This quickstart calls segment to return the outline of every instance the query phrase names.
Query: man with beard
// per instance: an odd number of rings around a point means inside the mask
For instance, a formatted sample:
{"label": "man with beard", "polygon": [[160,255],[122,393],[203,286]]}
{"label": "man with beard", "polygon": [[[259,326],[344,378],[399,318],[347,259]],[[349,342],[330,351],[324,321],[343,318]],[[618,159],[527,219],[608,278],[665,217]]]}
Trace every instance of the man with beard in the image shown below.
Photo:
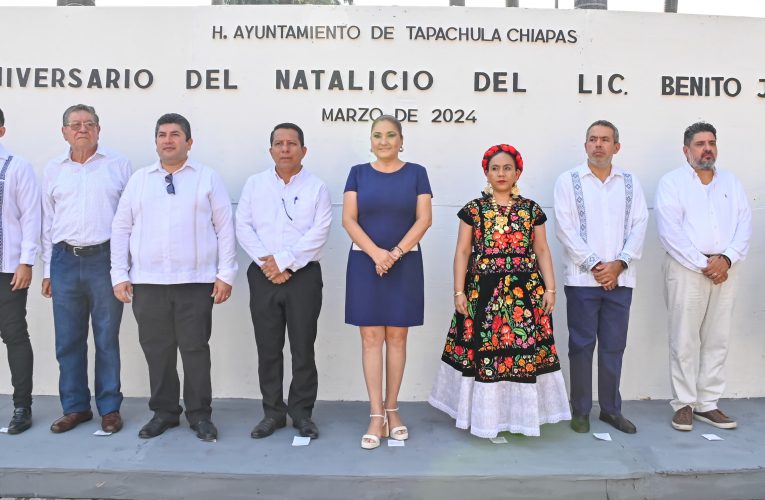
{"label": "man with beard", "polygon": [[718,402],[725,388],[723,368],[726,358],[738,277],[737,263],[746,256],[751,232],[751,209],[742,185],[734,174],[715,166],[717,154],[716,129],[710,123],[698,122],[685,129],[683,151],[688,164],[664,175],[657,188],[655,209],[660,240],[667,253],[663,267],[665,278],[664,293],[669,315],[670,370],[673,395],[671,403],[674,413],[672,425],[676,430],[692,431],[693,418],[723,429],[734,429],[738,424],[718,409]]}
{"label": "man with beard", "polygon": [[632,293],[636,283],[636,262],[641,256],[648,217],[644,194],[635,175],[612,164],[613,156],[620,151],[619,132],[611,122],[598,120],[587,129],[585,147],[587,161],[560,176],[555,184],[554,199],[556,219],[556,235],[566,250],[566,264],[564,277],[569,335],[569,349],[572,416],[571,427],[577,433],[589,432],[589,416],[592,406],[592,365],[594,348],[598,346],[598,395],[601,420],[625,433],[636,433],[636,426],[621,414],[620,380],[623,355],[626,345]]}

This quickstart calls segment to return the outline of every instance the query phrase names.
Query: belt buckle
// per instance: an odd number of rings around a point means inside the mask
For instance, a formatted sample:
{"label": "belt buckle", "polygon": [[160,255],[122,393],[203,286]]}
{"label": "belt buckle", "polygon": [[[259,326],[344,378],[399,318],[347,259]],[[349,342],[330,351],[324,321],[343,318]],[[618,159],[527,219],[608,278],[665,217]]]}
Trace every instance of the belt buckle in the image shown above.
{"label": "belt buckle", "polygon": [[78,252],[84,247],[76,246],[72,246],[72,251],[73,255],[78,257],[81,256]]}

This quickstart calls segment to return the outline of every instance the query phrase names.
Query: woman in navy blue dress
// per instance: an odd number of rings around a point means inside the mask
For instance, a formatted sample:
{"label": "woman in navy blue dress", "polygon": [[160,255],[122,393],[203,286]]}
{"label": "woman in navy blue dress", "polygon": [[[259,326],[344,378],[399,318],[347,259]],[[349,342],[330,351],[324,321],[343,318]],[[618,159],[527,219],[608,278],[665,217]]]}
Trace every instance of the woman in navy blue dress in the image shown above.
{"label": "woman in navy blue dress", "polygon": [[[346,279],[346,322],[360,327],[364,376],[370,400],[370,424],[361,441],[362,448],[371,449],[379,446],[381,437],[387,436],[399,440],[408,439],[408,432],[398,413],[398,396],[405,365],[408,327],[422,325],[424,304],[423,266],[419,242],[432,222],[431,191],[425,168],[417,164],[401,161],[398,156],[403,149],[402,124],[392,116],[384,115],[374,121],[371,132],[371,150],[377,159],[373,162],[357,165],[351,168],[345,189],[343,208],[343,225],[353,242],[349,255]],[[385,393],[383,397],[383,364],[386,372]],[[383,363],[383,346],[385,346],[385,363]]]}

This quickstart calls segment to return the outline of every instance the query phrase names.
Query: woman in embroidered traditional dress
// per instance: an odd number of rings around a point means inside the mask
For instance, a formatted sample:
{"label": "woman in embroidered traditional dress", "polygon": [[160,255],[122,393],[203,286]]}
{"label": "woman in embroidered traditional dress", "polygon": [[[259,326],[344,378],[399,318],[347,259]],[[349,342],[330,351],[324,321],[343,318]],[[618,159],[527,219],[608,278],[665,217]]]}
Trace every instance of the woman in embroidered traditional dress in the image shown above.
{"label": "woman in embroidered traditional dress", "polygon": [[482,165],[489,184],[483,197],[471,201],[457,213],[461,219],[454,261],[454,301],[456,310],[451,322],[438,374],[428,402],[455,418],[457,427],[467,429],[476,436],[491,438],[503,430],[538,437],[540,425],[570,419],[568,399],[553,336],[551,314],[555,304],[555,277],[544,225],[546,217],[538,203],[520,196],[516,183],[523,170],[523,158],[514,147],[504,144],[490,147],[484,155]]}

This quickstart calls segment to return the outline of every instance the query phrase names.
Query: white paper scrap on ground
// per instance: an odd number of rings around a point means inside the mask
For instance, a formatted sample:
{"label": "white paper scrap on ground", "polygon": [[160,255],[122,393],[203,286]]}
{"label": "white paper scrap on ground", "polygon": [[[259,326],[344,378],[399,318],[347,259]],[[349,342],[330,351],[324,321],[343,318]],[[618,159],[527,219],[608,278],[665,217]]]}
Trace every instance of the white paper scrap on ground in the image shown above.
{"label": "white paper scrap on ground", "polygon": [[725,440],[719,436],[715,434],[701,434],[703,435],[701,436],[710,441],[720,441]]}
{"label": "white paper scrap on ground", "polygon": [[593,433],[593,435],[596,439],[606,441],[612,441],[612,439],[610,435],[610,433]]}
{"label": "white paper scrap on ground", "polygon": [[490,438],[490,441],[495,444],[506,444],[508,443],[507,439],[503,436],[497,436],[493,438]]}
{"label": "white paper scrap on ground", "polygon": [[406,442],[393,439],[389,439],[388,438],[387,443],[389,447],[404,447]]}
{"label": "white paper scrap on ground", "polygon": [[6,427],[2,427],[4,428],[0,428],[0,433],[6,433],[8,432],[8,428]]}
{"label": "white paper scrap on ground", "polygon": [[293,438],[292,446],[308,446],[311,441],[311,437],[295,436]]}
{"label": "white paper scrap on ground", "polygon": [[109,436],[113,433],[109,432],[106,432],[100,429],[93,433],[93,435],[98,436]]}

